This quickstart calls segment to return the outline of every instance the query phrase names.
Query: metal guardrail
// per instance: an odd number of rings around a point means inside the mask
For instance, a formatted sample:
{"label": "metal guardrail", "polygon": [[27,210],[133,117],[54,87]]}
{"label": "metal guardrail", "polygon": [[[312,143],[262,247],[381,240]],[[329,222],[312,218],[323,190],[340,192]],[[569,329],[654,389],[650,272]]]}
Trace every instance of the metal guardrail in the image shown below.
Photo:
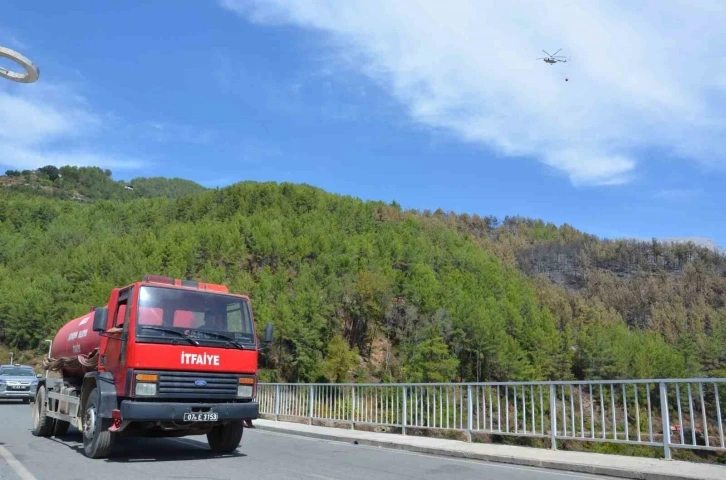
{"label": "metal guardrail", "polygon": [[465,431],[470,442],[472,434],[511,435],[549,439],[553,449],[557,449],[557,440],[593,441],[662,447],[665,458],[670,459],[673,448],[726,451],[721,405],[726,405],[726,378],[689,378],[610,381],[407,384],[310,384],[260,383],[258,391],[259,413],[279,417],[293,417],[349,423],[352,429],[357,424],[399,427],[405,436],[407,428]]}

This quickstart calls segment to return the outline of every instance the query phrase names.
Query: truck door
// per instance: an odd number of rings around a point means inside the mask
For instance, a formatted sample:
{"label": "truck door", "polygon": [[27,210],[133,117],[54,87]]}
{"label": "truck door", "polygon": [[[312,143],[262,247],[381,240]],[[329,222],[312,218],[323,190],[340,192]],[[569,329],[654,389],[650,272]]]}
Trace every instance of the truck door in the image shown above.
{"label": "truck door", "polygon": [[126,348],[128,340],[128,334],[130,319],[130,307],[133,290],[132,286],[119,291],[118,300],[109,313],[109,323],[110,327],[107,333],[107,342],[105,352],[105,370],[112,373],[115,381],[116,391],[120,394],[129,394],[126,391]]}

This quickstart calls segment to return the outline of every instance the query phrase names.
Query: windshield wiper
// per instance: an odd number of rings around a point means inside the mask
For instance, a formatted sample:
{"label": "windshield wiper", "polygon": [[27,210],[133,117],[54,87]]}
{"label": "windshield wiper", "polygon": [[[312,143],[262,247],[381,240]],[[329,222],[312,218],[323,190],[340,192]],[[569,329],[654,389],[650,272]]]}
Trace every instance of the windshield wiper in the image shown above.
{"label": "windshield wiper", "polygon": [[208,335],[225,340],[229,343],[240,349],[244,350],[245,348],[244,346],[232,338],[226,335],[211,331],[201,330],[199,331],[202,332],[207,335]]}
{"label": "windshield wiper", "polygon": [[178,336],[182,337],[190,342],[196,346],[199,346],[199,342],[188,335],[184,333],[170,328],[162,327],[151,325],[140,325],[142,328],[154,330],[171,333],[175,334]]}

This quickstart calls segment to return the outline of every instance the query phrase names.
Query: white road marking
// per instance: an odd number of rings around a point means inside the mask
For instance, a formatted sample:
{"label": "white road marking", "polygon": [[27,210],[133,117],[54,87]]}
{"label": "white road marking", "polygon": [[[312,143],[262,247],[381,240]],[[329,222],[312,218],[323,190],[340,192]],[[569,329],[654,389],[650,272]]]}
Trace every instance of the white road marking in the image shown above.
{"label": "white road marking", "polygon": [[10,467],[14,470],[21,480],[37,480],[37,478],[33,475],[13,456],[11,452],[4,447],[5,446],[0,445],[0,456],[2,456]]}
{"label": "white road marking", "polygon": [[545,467],[533,467],[516,465],[484,460],[476,460],[459,458],[442,455],[426,454],[398,449],[389,448],[364,445],[359,444],[355,445],[348,441],[323,439],[279,432],[275,432],[262,430],[257,430],[257,432],[270,435],[314,441],[344,445],[360,448],[381,451],[385,451],[393,453],[405,455],[432,458],[457,463],[464,463],[490,467],[518,470],[540,473],[545,470],[547,474],[552,475],[585,479],[600,479],[609,477],[592,475],[590,474],[560,471],[549,469]]}

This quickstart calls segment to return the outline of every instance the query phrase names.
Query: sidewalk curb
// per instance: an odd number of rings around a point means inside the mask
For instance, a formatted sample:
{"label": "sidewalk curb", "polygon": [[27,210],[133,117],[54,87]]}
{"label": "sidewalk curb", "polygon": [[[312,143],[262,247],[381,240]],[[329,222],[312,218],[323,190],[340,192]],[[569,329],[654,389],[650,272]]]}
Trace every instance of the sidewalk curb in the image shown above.
{"label": "sidewalk curb", "polygon": [[[311,438],[343,442],[374,447],[408,451],[418,453],[499,463],[509,464],[521,466],[544,468],[571,472],[641,480],[694,480],[698,477],[642,471],[627,470],[615,467],[608,467],[566,462],[539,460],[492,454],[476,453],[444,448],[428,447],[413,445],[392,441],[383,441],[357,438],[345,434],[344,430],[337,434],[307,432],[286,428],[282,426],[273,426],[256,424],[254,428],[259,430]],[[613,458],[615,464],[618,458]]]}

